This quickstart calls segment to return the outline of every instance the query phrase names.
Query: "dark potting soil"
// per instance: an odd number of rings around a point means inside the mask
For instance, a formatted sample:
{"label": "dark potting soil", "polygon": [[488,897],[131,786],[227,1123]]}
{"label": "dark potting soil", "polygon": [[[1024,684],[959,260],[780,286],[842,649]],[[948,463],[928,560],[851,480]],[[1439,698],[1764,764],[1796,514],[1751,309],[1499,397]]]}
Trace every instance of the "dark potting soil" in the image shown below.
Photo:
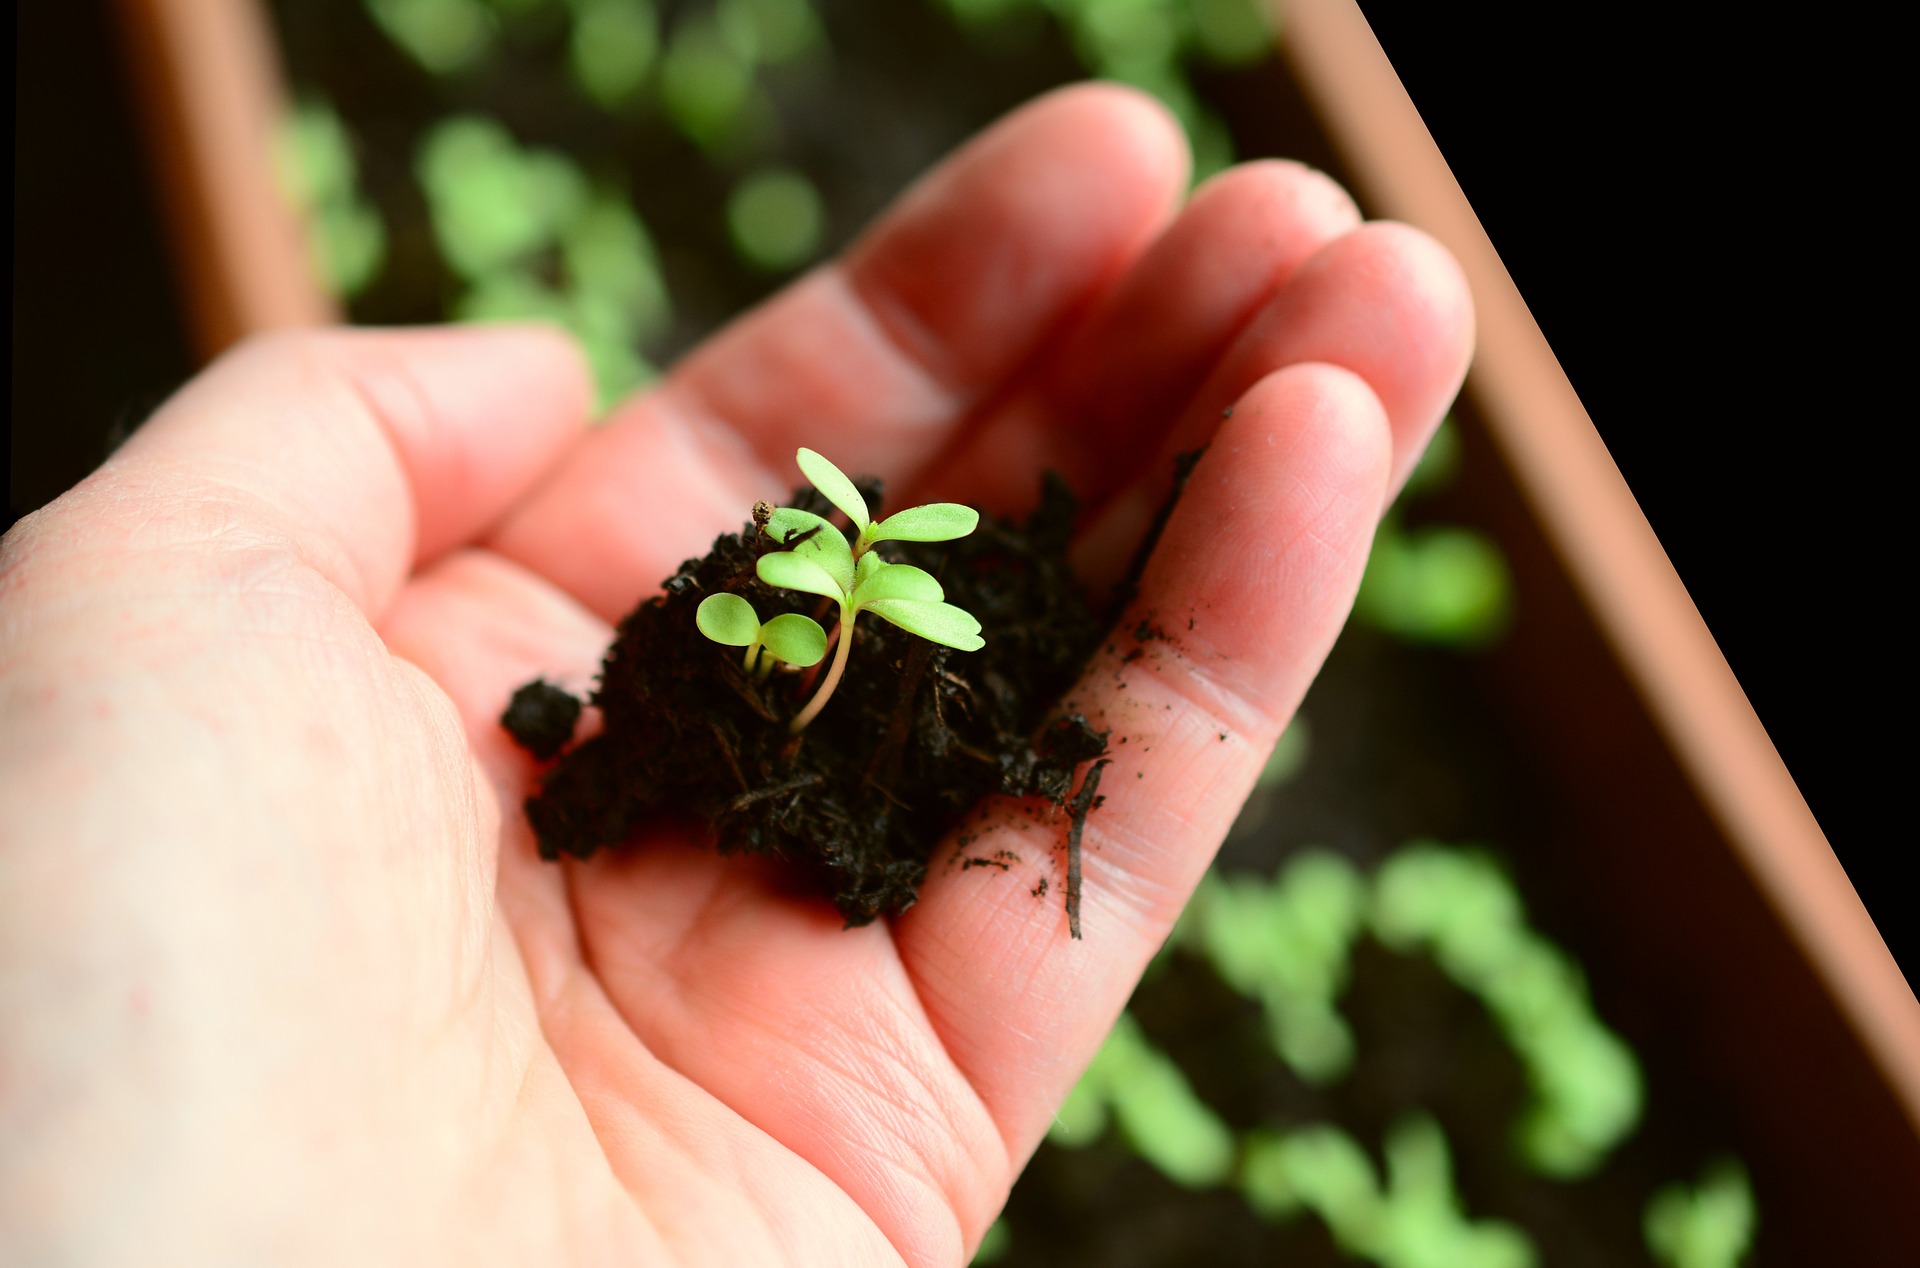
{"label": "dark potting soil", "polygon": [[[1084,819],[1097,802],[1097,768],[1075,791],[1075,768],[1106,753],[1105,735],[1074,714],[1039,728],[1105,632],[1064,560],[1078,504],[1063,481],[1047,478],[1040,504],[1024,525],[988,516],[970,536],[949,543],[882,543],[877,549],[893,562],[915,564],[938,577],[950,601],[981,620],[987,646],[963,653],[915,637],[873,615],[857,623],[846,676],[819,716],[796,737],[785,724],[810,698],[825,662],[813,671],[758,679],[743,670],[737,651],[711,643],[695,627],[696,608],[709,595],[732,592],[747,600],[765,622],[786,611],[826,619],[830,601],[766,585],[755,576],[758,556],[782,548],[752,523],[718,538],[708,555],[688,562],[622,621],[592,697],[604,728],[560,758],[525,805],[544,858],[583,857],[623,842],[641,821],[664,814],[686,815],[710,827],[719,850],[770,855],[804,872],[853,927],[903,910],[915,900],[932,852],[961,816],[988,795],[1040,796],[1067,810],[1072,874]],[[548,736],[550,687],[532,682],[516,693],[502,724],[536,756]],[[790,504],[826,516],[833,508],[807,487]],[[1064,898],[1077,927],[1078,884],[1070,877]],[[858,481],[870,507],[881,504],[878,481]]]}

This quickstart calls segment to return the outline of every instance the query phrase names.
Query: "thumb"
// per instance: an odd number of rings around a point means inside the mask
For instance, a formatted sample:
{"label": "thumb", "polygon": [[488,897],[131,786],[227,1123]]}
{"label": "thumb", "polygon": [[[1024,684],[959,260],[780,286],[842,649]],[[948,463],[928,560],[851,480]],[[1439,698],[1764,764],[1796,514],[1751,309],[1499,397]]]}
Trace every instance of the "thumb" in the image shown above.
{"label": "thumb", "polygon": [[558,332],[526,326],[401,331],[330,331],[277,334],[244,343],[182,389],[78,492],[138,510],[149,546],[263,546],[291,553],[327,577],[376,620],[412,568],[484,530],[558,458],[589,417],[590,389],[578,352]]}

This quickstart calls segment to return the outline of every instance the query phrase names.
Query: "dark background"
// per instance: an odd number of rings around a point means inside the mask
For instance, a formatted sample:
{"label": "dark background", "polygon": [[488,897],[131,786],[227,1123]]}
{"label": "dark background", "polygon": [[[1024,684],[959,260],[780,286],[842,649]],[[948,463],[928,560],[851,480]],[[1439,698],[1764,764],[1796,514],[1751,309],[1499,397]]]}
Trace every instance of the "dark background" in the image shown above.
{"label": "dark background", "polygon": [[1880,198],[1859,143],[1869,110],[1849,79],[1875,74],[1855,56],[1869,30],[1810,20],[1788,24],[1682,5],[1630,14],[1559,6],[1434,6],[1363,0],[1360,5],[1790,770],[1911,981],[1920,945],[1911,923],[1906,834],[1888,831],[1888,750],[1909,748],[1889,668],[1913,567],[1902,563],[1881,518],[1897,496],[1897,413],[1867,397],[1886,342],[1868,333],[1893,290],[1892,259],[1877,259]]}
{"label": "dark background", "polygon": [[[1897,415],[1861,406],[1870,342],[1859,343],[1850,275],[1876,268],[1869,204],[1847,154],[1847,100],[1812,73],[1836,59],[1841,35],[1669,12],[1628,14],[1549,6],[1482,8],[1364,2],[1363,8],[1712,630],[1894,951],[1911,970],[1915,950],[1899,868],[1910,834],[1877,831],[1890,762],[1879,755],[1903,719],[1886,668],[1913,567],[1896,563],[1877,508],[1892,503]],[[192,370],[107,0],[17,5],[10,521],[67,489]]]}

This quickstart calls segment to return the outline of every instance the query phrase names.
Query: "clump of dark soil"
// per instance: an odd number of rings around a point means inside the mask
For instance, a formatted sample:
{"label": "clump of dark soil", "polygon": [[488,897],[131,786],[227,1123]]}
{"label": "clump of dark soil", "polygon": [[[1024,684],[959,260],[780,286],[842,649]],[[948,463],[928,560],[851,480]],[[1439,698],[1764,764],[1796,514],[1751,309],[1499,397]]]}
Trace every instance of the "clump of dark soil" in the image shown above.
{"label": "clump of dark soil", "polygon": [[515,691],[501,720],[504,727],[522,746],[540,760],[550,760],[560,752],[572,738],[582,711],[581,700],[565,690],[542,679],[537,679],[522,686]]}
{"label": "clump of dark soil", "polygon": [[[1074,770],[1106,752],[1106,737],[1075,714],[1041,726],[1102,636],[1105,624],[1088,605],[1064,558],[1077,504],[1065,483],[1049,475],[1039,507],[1023,524],[985,515],[972,536],[938,544],[883,542],[878,548],[890,561],[915,564],[940,578],[948,600],[981,620],[986,646],[969,654],[932,644],[871,615],[858,622],[846,677],[819,717],[796,738],[785,725],[810,696],[819,669],[754,681],[735,650],[711,643],[695,627],[695,609],[711,593],[734,592],[751,603],[763,622],[792,611],[830,623],[828,601],[763,584],[754,573],[758,555],[780,548],[750,523],[680,569],[621,622],[591,699],[603,714],[604,730],[563,754],[525,805],[544,858],[583,857],[622,843],[643,820],[672,813],[709,824],[718,850],[771,855],[809,875],[852,927],[904,910],[914,901],[935,847],[963,813],[988,794],[1040,795],[1067,810],[1074,845],[1096,800],[1093,776],[1075,794]],[[522,723],[549,719],[553,688],[531,683],[517,694],[502,723],[532,752],[544,737]],[[826,516],[833,510],[812,488],[802,488],[790,504]],[[881,503],[878,481],[858,481],[870,507]],[[1068,906],[1077,918],[1078,886],[1069,882]]]}

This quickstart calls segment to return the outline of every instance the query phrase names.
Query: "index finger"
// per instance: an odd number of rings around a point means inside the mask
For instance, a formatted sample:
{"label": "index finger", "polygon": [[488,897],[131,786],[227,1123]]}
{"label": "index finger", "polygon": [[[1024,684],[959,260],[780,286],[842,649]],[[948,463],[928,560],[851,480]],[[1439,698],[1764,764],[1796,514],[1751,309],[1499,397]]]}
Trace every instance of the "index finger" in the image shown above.
{"label": "index finger", "polygon": [[1113,285],[1168,219],[1186,183],[1186,153],[1177,125],[1150,97],[1108,85],[1083,85],[1050,94],[1012,114],[923,179],[841,261],[819,269],[715,337],[674,370],[661,388],[626,405],[496,533],[493,548],[559,584],[603,616],[616,618],[684,558],[702,552],[717,532],[737,528],[754,499],[785,496],[797,477],[792,455],[801,443],[819,449],[848,471],[877,474],[895,486],[920,474],[973,412],[1024,366],[1061,326]]}
{"label": "index finger", "polygon": [[[1111,764],[1097,788],[1103,799],[1084,824],[1083,940],[1070,937],[1057,857],[1068,829],[996,802],[936,857],[918,901],[894,926],[900,954],[931,1025],[996,1122],[1016,1166],[1030,1153],[1174,923],[1344,621],[1389,487],[1395,452],[1388,411],[1367,381],[1337,365],[1302,362],[1273,371],[1243,394],[1201,458],[1140,582],[1139,594],[1061,705],[1109,731]],[[1455,348],[1452,383],[1464,369],[1467,341],[1458,330],[1445,333]],[[1005,869],[953,866],[958,853],[1007,861]]]}

